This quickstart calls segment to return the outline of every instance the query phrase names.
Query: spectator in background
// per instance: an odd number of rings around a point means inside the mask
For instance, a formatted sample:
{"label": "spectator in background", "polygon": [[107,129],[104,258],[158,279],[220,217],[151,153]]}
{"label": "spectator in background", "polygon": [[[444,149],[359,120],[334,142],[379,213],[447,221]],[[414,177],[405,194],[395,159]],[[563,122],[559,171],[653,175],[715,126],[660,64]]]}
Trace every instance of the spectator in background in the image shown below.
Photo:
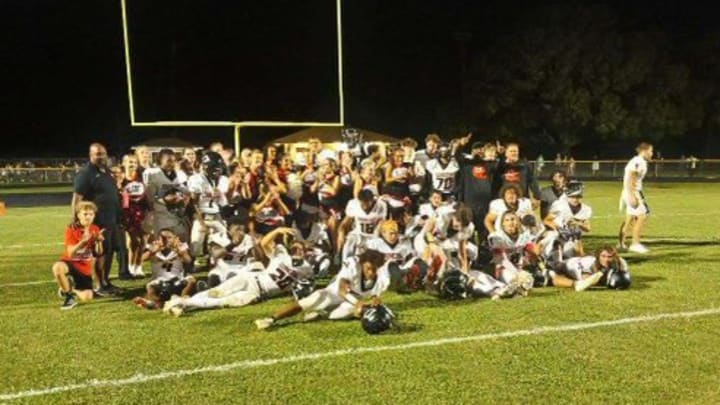
{"label": "spectator in background", "polygon": [[198,171],[199,167],[199,163],[196,152],[194,148],[184,148],[182,152],[182,159],[187,161],[193,169],[193,173]]}
{"label": "spectator in background", "polygon": [[189,225],[185,209],[189,199],[189,193],[178,181],[178,177],[175,169],[176,163],[175,153],[169,149],[164,149],[159,152],[159,171],[151,174],[146,184],[147,188],[147,197],[154,213],[153,218],[153,228],[156,233],[163,229],[170,229],[184,242],[189,242]]}
{"label": "spectator in background", "polygon": [[591,168],[593,177],[596,177],[599,171],[600,165],[600,163],[596,154],[593,159]]}
{"label": "spectator in background", "polygon": [[232,164],[235,158],[235,153],[233,149],[229,148],[225,148],[220,152],[219,153],[222,158],[225,168],[223,174],[227,175],[228,173],[228,169]]}
{"label": "spectator in background", "polygon": [[[74,181],[74,190],[71,205],[72,213],[75,218],[77,204],[82,201],[92,201],[97,207],[97,213],[94,218],[94,223],[103,231],[104,237],[102,249],[103,254],[95,261],[95,273],[99,285],[96,292],[101,296],[110,294],[116,291],[116,287],[110,283],[109,276],[114,251],[119,243],[125,243],[124,239],[119,241],[120,230],[121,204],[116,182],[107,166],[107,151],[103,144],[97,143],[92,143],[89,149],[90,162],[80,170]],[[130,277],[129,272],[127,268],[119,268],[120,277]]]}
{"label": "spectator in background", "polygon": [[252,158],[252,149],[248,148],[243,148],[240,153],[239,164],[246,168],[249,168],[251,164]]}
{"label": "spectator in background", "polygon": [[567,175],[571,178],[575,176],[575,170],[576,162],[575,160],[571,155],[568,159],[567,171]]}
{"label": "spectator in background", "polygon": [[555,161],[555,166],[557,169],[561,168],[562,164],[562,157],[560,153],[557,153],[556,156],[554,163]]}
{"label": "spectator in background", "polygon": [[210,144],[208,149],[213,152],[220,153],[225,149],[223,144],[220,142],[214,142]]}
{"label": "spectator in background", "polygon": [[690,178],[694,177],[697,168],[697,164],[699,160],[698,158],[691,154],[687,159],[688,165],[688,175]]}

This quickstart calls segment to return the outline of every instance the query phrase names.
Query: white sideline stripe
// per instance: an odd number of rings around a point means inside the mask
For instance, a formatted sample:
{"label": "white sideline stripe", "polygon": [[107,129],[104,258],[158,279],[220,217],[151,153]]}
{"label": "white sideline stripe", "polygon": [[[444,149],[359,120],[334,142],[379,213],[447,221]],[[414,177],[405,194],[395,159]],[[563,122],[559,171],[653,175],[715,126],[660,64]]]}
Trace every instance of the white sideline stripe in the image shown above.
{"label": "white sideline stripe", "polygon": [[31,247],[41,247],[60,246],[64,244],[61,242],[53,242],[51,243],[40,243],[22,244],[8,245],[0,246],[0,250],[3,249],[19,249]]}
{"label": "white sideline stripe", "polygon": [[40,281],[22,282],[14,283],[0,284],[0,288],[5,287],[21,286],[32,285],[55,283],[55,280],[46,280],[44,281]]}
{"label": "white sideline stripe", "polygon": [[90,388],[109,387],[115,387],[208,373],[222,373],[235,370],[250,369],[264,366],[322,359],[356,354],[403,350],[424,347],[431,347],[468,342],[474,342],[543,334],[557,332],[577,331],[597,328],[680,318],[690,318],[720,314],[720,308],[709,308],[709,309],[687,312],[667,313],[587,323],[580,323],[477,335],[472,336],[448,338],[393,345],[344,349],[334,351],[304,354],[277,358],[246,360],[220,365],[207,366],[198,368],[164,372],[156,374],[146,375],[139,373],[127,378],[111,380],[101,380],[95,379],[80,383],[41,389],[34,389],[0,395],[0,401],[8,401],[17,399],[47,395]]}

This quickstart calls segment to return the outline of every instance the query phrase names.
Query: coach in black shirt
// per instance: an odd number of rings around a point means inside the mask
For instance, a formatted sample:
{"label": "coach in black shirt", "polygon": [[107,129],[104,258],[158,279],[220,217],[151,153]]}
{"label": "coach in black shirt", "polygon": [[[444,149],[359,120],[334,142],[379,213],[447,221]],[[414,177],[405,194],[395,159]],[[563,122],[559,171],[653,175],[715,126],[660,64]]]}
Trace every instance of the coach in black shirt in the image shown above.
{"label": "coach in black shirt", "polygon": [[473,215],[473,222],[478,233],[481,241],[485,240],[486,234],[483,221],[487,213],[490,202],[494,197],[492,191],[496,168],[496,162],[485,160],[484,153],[484,145],[480,142],[476,142],[471,146],[471,156],[465,156],[461,153],[456,153],[456,158],[460,165],[460,170],[458,180],[458,200],[462,202],[467,206],[471,208]]}
{"label": "coach in black shirt", "polygon": [[121,234],[119,227],[121,215],[121,205],[116,182],[107,166],[108,155],[105,147],[97,142],[90,145],[89,156],[90,162],[79,171],[74,180],[74,190],[72,202],[72,209],[74,213],[76,203],[83,200],[95,203],[98,208],[94,223],[103,230],[104,241],[103,246],[103,255],[97,258],[95,266],[95,271],[99,286],[96,292],[100,295],[111,293],[115,287],[109,282],[109,274],[112,262],[114,246],[125,241],[118,240]]}
{"label": "coach in black shirt", "polygon": [[524,197],[532,198],[536,201],[540,199],[540,191],[538,183],[529,164],[524,160],[520,160],[519,155],[519,146],[514,143],[506,144],[504,158],[500,159],[498,166],[497,175],[495,180],[494,195],[496,198],[500,189],[506,185],[511,184],[517,185],[521,190]]}

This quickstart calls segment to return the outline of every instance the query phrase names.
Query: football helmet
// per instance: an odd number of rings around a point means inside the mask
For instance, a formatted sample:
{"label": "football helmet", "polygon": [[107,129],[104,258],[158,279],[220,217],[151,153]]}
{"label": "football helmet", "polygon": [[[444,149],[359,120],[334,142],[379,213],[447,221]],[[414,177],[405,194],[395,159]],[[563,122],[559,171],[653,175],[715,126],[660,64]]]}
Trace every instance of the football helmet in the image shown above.
{"label": "football helmet", "polygon": [[610,269],[607,273],[607,279],[606,284],[608,288],[613,289],[617,289],[621,290],[629,288],[631,284],[631,278],[629,273],[627,272],[614,269]]}
{"label": "football helmet", "polygon": [[213,178],[217,178],[226,172],[225,162],[219,153],[211,151],[205,151],[201,159],[201,164],[203,172],[209,177]]}
{"label": "football helmet", "polygon": [[458,300],[466,298],[468,295],[468,289],[469,279],[466,274],[458,270],[450,270],[445,272],[441,278],[439,288],[440,298],[447,300]]}
{"label": "football helmet", "polygon": [[342,131],[341,136],[343,142],[348,145],[348,147],[352,148],[362,143],[363,139],[363,133],[358,130],[354,128],[347,128]]}
{"label": "football helmet", "polygon": [[380,304],[378,305],[364,306],[362,314],[361,323],[363,330],[369,334],[378,334],[390,329],[393,323],[395,316],[393,312],[385,305]]}
{"label": "football helmet", "polygon": [[291,286],[292,293],[296,300],[299,300],[308,296],[315,290],[315,283],[314,279],[299,279],[294,281]]}

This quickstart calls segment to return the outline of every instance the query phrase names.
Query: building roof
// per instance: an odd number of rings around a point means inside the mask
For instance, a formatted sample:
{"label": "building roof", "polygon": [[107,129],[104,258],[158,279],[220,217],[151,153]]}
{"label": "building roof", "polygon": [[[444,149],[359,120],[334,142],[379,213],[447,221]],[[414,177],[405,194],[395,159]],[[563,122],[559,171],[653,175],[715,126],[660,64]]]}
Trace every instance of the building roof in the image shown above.
{"label": "building roof", "polygon": [[[285,136],[272,141],[273,144],[285,144],[306,142],[311,138],[317,138],[324,143],[328,143],[341,142],[341,134],[342,128],[338,127],[311,127]],[[364,134],[363,140],[371,142],[395,143],[401,140],[391,136],[360,128],[355,128]]]}

